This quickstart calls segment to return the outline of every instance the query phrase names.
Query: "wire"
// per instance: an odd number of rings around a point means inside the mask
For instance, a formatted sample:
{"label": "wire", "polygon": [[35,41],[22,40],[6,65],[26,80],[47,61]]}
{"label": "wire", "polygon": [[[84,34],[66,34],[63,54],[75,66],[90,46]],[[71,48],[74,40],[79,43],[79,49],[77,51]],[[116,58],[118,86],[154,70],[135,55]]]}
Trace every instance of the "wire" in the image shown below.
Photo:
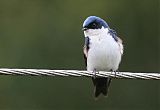
{"label": "wire", "polygon": [[95,74],[96,73],[80,70],[55,70],[39,69],[12,69],[4,68],[0,68],[0,75],[14,75],[29,76],[27,75],[34,76],[61,76],[65,77],[70,76],[78,77],[82,76],[91,77],[108,77],[122,79],[146,79],[159,80],[160,78],[160,74],[158,73],[141,73],[125,72],[109,72],[101,71]]}

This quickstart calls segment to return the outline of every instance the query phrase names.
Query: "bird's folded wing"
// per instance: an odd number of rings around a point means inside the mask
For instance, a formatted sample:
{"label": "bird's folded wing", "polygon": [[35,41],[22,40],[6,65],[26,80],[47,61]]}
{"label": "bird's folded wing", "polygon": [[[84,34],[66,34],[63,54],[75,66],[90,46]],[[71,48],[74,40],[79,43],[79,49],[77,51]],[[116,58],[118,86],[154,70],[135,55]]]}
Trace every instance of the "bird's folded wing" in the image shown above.
{"label": "bird's folded wing", "polygon": [[84,58],[86,66],[87,66],[87,59],[89,47],[89,37],[85,37],[85,43],[83,48]]}
{"label": "bird's folded wing", "polygon": [[123,47],[122,40],[118,37],[117,36],[118,40],[117,43],[118,43],[121,55],[122,53],[123,55]]}

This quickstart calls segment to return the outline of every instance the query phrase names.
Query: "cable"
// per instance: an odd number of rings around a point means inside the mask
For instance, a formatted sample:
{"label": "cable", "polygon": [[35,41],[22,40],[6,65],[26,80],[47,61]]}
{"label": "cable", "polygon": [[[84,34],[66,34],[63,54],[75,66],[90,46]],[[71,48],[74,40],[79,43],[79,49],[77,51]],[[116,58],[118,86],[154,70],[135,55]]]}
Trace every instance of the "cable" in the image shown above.
{"label": "cable", "polygon": [[27,75],[34,76],[60,76],[64,77],[71,76],[78,77],[82,76],[91,77],[109,77],[121,79],[146,79],[159,80],[160,78],[160,74],[158,73],[141,73],[125,72],[109,72],[101,71],[95,74],[92,72],[85,71],[81,70],[55,70],[39,69],[12,69],[4,68],[0,68],[0,75],[14,75],[29,76]]}

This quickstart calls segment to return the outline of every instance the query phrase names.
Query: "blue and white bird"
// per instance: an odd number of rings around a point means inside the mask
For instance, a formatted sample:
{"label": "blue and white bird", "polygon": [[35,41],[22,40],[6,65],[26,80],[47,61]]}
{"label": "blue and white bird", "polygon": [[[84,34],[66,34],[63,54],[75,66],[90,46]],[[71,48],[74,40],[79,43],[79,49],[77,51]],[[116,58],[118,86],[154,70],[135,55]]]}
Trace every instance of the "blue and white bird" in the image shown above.
{"label": "blue and white bird", "polygon": [[[83,50],[84,54],[85,62],[87,67],[87,71],[97,73],[98,75],[98,71],[107,71],[116,72],[118,69],[121,59],[123,52],[123,46],[122,41],[117,35],[115,31],[109,28],[108,24],[102,19],[99,17],[94,16],[90,16],[84,21],[83,25],[83,29],[85,38],[85,42]],[[96,99],[100,94],[103,94],[105,96],[107,96],[108,90],[109,87],[111,82],[111,78],[97,77],[93,77],[92,79],[94,86],[94,95]]]}

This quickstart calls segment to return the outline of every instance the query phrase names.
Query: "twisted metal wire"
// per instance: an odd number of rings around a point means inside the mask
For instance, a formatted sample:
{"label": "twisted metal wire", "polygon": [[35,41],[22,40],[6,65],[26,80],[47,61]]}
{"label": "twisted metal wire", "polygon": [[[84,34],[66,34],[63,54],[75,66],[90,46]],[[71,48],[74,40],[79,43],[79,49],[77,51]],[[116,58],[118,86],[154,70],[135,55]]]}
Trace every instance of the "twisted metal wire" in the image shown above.
{"label": "twisted metal wire", "polygon": [[160,78],[160,74],[158,73],[140,73],[124,72],[109,72],[101,71],[95,74],[96,73],[80,70],[55,70],[39,69],[12,69],[4,68],[0,68],[0,75],[14,75],[29,76],[27,75],[34,76],[61,76],[65,77],[70,76],[78,77],[82,76],[91,77],[109,77],[123,79],[146,79],[159,80]]}

